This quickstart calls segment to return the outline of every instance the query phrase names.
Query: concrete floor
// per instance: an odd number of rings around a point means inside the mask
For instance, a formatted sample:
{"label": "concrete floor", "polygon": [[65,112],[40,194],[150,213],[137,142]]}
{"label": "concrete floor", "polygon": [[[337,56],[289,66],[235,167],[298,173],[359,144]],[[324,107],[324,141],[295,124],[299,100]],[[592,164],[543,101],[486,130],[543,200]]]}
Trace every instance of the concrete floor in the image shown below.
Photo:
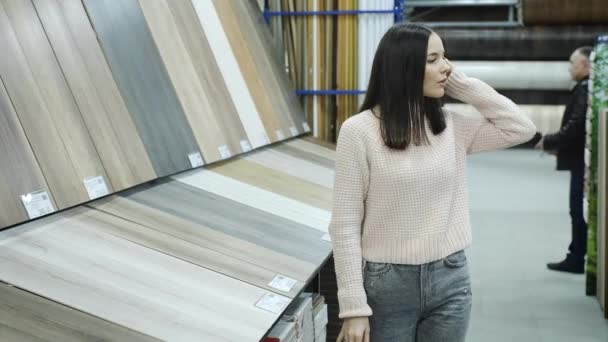
{"label": "concrete floor", "polygon": [[475,155],[469,158],[468,172],[473,233],[473,246],[467,250],[472,275],[474,305],[467,341],[472,342],[532,341],[553,342],[608,342],[608,320],[604,319],[597,298],[585,296],[585,276],[549,271],[545,263],[564,259],[570,239],[570,221],[568,211],[568,198],[569,172],[555,172],[555,158],[533,150],[508,150]]}

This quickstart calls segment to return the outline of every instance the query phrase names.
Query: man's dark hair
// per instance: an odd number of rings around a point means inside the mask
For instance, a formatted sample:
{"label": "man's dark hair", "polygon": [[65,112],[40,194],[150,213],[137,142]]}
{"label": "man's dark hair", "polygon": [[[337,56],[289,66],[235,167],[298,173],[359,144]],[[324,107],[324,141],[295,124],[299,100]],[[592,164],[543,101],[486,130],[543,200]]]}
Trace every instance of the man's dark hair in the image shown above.
{"label": "man's dark hair", "polygon": [[581,55],[585,56],[588,61],[590,58],[590,56],[593,50],[593,47],[589,46],[584,46],[576,49]]}
{"label": "man's dark hair", "polygon": [[372,110],[378,105],[382,137],[386,146],[404,151],[411,143],[418,145],[429,142],[424,118],[428,119],[431,130],[436,135],[444,131],[446,126],[442,105],[439,99],[424,97],[423,90],[429,37],[434,32],[425,26],[418,24],[398,24],[389,29],[381,40],[374,57],[369,83],[366,95],[360,111]]}

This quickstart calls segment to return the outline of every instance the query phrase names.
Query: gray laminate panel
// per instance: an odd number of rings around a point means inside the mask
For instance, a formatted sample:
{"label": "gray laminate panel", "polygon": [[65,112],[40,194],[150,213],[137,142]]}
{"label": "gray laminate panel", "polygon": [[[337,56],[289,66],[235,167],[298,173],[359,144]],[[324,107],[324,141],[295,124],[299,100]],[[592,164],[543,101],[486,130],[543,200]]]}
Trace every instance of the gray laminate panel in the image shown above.
{"label": "gray laminate panel", "polygon": [[60,304],[9,285],[0,282],[0,333],[0,341],[55,341],[68,342],[91,341],[161,341],[150,337]]}
{"label": "gray laminate panel", "polygon": [[319,265],[323,262],[330,252],[330,246],[321,239],[323,232],[242,204],[177,181],[170,181],[150,186],[144,186],[139,190],[127,191],[123,196],[138,202],[201,224],[224,233],[297,258],[306,261]]}
{"label": "gray laminate panel", "polygon": [[149,31],[140,7],[136,0],[84,0],[85,6],[114,76],[129,109],[156,171],[157,175],[162,176],[191,168],[188,158],[188,154],[199,150],[191,129],[176,95],[163,64],[157,48]]}
{"label": "gray laminate panel", "polygon": [[313,153],[309,152],[290,146],[283,144],[277,145],[270,148],[273,150],[279,151],[292,156],[298,158],[310,161],[333,170],[335,167],[335,161],[331,159],[325,158]]}

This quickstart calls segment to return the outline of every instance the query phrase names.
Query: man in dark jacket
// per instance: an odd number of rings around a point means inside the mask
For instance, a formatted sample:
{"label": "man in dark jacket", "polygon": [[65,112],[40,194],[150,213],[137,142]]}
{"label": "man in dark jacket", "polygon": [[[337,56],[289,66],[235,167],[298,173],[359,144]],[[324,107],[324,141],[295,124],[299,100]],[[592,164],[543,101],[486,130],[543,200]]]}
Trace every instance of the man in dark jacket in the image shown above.
{"label": "man in dark jacket", "polygon": [[566,259],[560,262],[548,263],[547,267],[552,270],[576,273],[584,273],[584,268],[587,240],[587,224],[584,219],[583,208],[584,179],[585,169],[584,153],[586,137],[585,131],[588,94],[588,84],[590,69],[590,62],[589,57],[592,51],[592,47],[580,47],[571,54],[569,71],[572,79],[578,83],[571,91],[571,97],[563,116],[559,132],[552,134],[545,135],[536,146],[549,153],[557,155],[557,170],[567,170],[571,172],[569,201],[572,230],[572,238]]}

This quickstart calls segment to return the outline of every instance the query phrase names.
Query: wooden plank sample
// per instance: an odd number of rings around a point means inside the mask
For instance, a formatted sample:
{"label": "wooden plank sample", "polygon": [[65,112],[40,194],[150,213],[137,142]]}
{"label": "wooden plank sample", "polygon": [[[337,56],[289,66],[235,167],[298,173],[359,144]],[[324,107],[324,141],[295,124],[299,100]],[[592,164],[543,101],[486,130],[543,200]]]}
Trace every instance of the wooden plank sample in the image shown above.
{"label": "wooden plank sample", "polygon": [[244,125],[229,92],[225,81],[220,70],[193,6],[190,1],[172,1],[168,3],[181,38],[192,62],[201,86],[208,95],[212,112],[219,126],[220,131],[232,141],[236,141],[238,146],[233,150],[247,152],[251,147],[250,139],[255,139],[257,132],[250,127]]}
{"label": "wooden plank sample", "polygon": [[250,185],[208,170],[197,169],[172,177],[174,179],[181,182],[249,206],[322,231],[327,233],[327,228],[331,217],[331,213],[294,200]]}
{"label": "wooden plank sample", "polygon": [[278,273],[273,271],[234,257],[230,255],[220,253],[210,249],[202,247],[190,241],[179,238],[168,233],[161,232],[139,224],[129,224],[122,218],[97,210],[93,210],[86,213],[87,217],[106,223],[103,227],[103,232],[119,237],[137,244],[208,269],[264,289],[292,298],[297,295],[304,285],[301,281],[297,283],[288,291],[282,291],[268,285]]}
{"label": "wooden plank sample", "polygon": [[247,67],[247,65],[240,65],[230,45],[214,6],[211,0],[193,0],[193,4],[200,23],[205,35],[209,41],[210,46],[220,70],[237,110],[249,138],[251,145],[255,148],[269,144],[272,141],[276,141],[273,134],[269,136],[253,98],[256,94],[251,93],[245,80],[245,76],[242,72],[241,68]]}
{"label": "wooden plank sample", "polygon": [[0,168],[0,198],[2,202],[0,209],[0,227],[6,227],[29,219],[20,197],[29,193],[42,190],[47,192],[52,198],[41,170],[27,139],[1,79],[0,80],[0,160],[2,160],[2,168]]}
{"label": "wooden plank sample", "polygon": [[[264,166],[310,182],[328,188],[333,188],[334,180],[334,170],[306,160],[302,158],[293,156],[282,152],[273,146],[273,148],[261,150],[243,157],[243,159],[257,163]],[[293,149],[297,155],[299,150]]]}
{"label": "wooden plank sample", "polygon": [[[34,153],[58,207],[63,208],[87,201],[89,197],[83,182],[86,178],[101,176],[107,181],[107,176],[80,114],[55,58],[44,31],[31,2],[12,0],[0,2],[0,51],[4,51],[0,62],[0,74]],[[111,192],[111,185],[107,185]]]}
{"label": "wooden plank sample", "polygon": [[150,342],[159,340],[106,321],[54,302],[9,285],[0,282],[0,337],[4,341],[56,341],[69,342],[92,341],[119,341]]}
{"label": "wooden plank sample", "polygon": [[56,56],[85,122],[114,189],[118,191],[150,180],[156,177],[153,167],[117,87],[81,1],[77,0],[50,1],[34,0],[34,5]]}
{"label": "wooden plank sample", "polygon": [[322,240],[323,232],[263,211],[242,204],[186,184],[176,181],[168,181],[152,185],[145,185],[136,190],[129,190],[121,195],[142,204],[177,215],[183,218],[206,226],[217,231],[299,259],[319,266],[326,258],[330,251],[330,246]]}
{"label": "wooden plank sample", "polygon": [[[208,163],[231,157],[234,154],[238,154],[241,150],[240,144],[241,136],[231,139],[227,139],[219,123],[216,119],[218,115],[214,112],[222,109],[211,107],[209,96],[199,81],[197,72],[186,48],[185,44],[180,35],[176,20],[173,16],[167,1],[163,0],[149,1],[139,0],[139,4],[145,17],[147,25],[159,51],[175,90],[204,158]],[[204,59],[195,62],[204,66]]]}
{"label": "wooden plank sample", "polygon": [[241,260],[246,265],[250,263],[259,266],[304,282],[313,274],[317,266],[311,263],[305,262],[292,257],[217,231],[208,227],[180,217],[176,214],[156,209],[139,203],[121,196],[113,196],[91,203],[89,206],[136,223],[172,237],[192,243],[204,248]]}
{"label": "wooden plank sample", "polygon": [[245,183],[279,194],[324,210],[331,210],[333,193],[331,189],[314,184],[289,175],[285,173],[276,171],[253,162],[241,159],[237,159],[221,165],[210,165],[209,169],[225,176],[233,178]]}
{"label": "wooden plank sample", "polygon": [[153,39],[146,25],[144,17],[136,0],[113,1],[109,0],[84,0],[85,6],[116,81],[131,114],[158,176],[164,176],[191,168],[188,157],[190,153],[199,152],[198,145],[173,88]]}
{"label": "wooden plank sample", "polygon": [[[255,303],[269,292],[131,242],[104,232],[107,223],[87,217],[86,211],[93,210],[80,207],[60,214],[19,227],[17,231],[0,234],[0,279],[63,304],[142,333],[164,340],[195,341],[258,341],[279,316],[280,312],[272,313],[256,307]],[[124,221],[121,225],[134,223]]]}
{"label": "wooden plank sample", "polygon": [[283,153],[312,162],[333,170],[335,166],[335,157],[332,157],[332,151],[321,147],[318,150],[314,148],[310,148],[306,145],[302,145],[290,144],[286,143],[275,146],[273,146],[273,150],[279,151]]}

